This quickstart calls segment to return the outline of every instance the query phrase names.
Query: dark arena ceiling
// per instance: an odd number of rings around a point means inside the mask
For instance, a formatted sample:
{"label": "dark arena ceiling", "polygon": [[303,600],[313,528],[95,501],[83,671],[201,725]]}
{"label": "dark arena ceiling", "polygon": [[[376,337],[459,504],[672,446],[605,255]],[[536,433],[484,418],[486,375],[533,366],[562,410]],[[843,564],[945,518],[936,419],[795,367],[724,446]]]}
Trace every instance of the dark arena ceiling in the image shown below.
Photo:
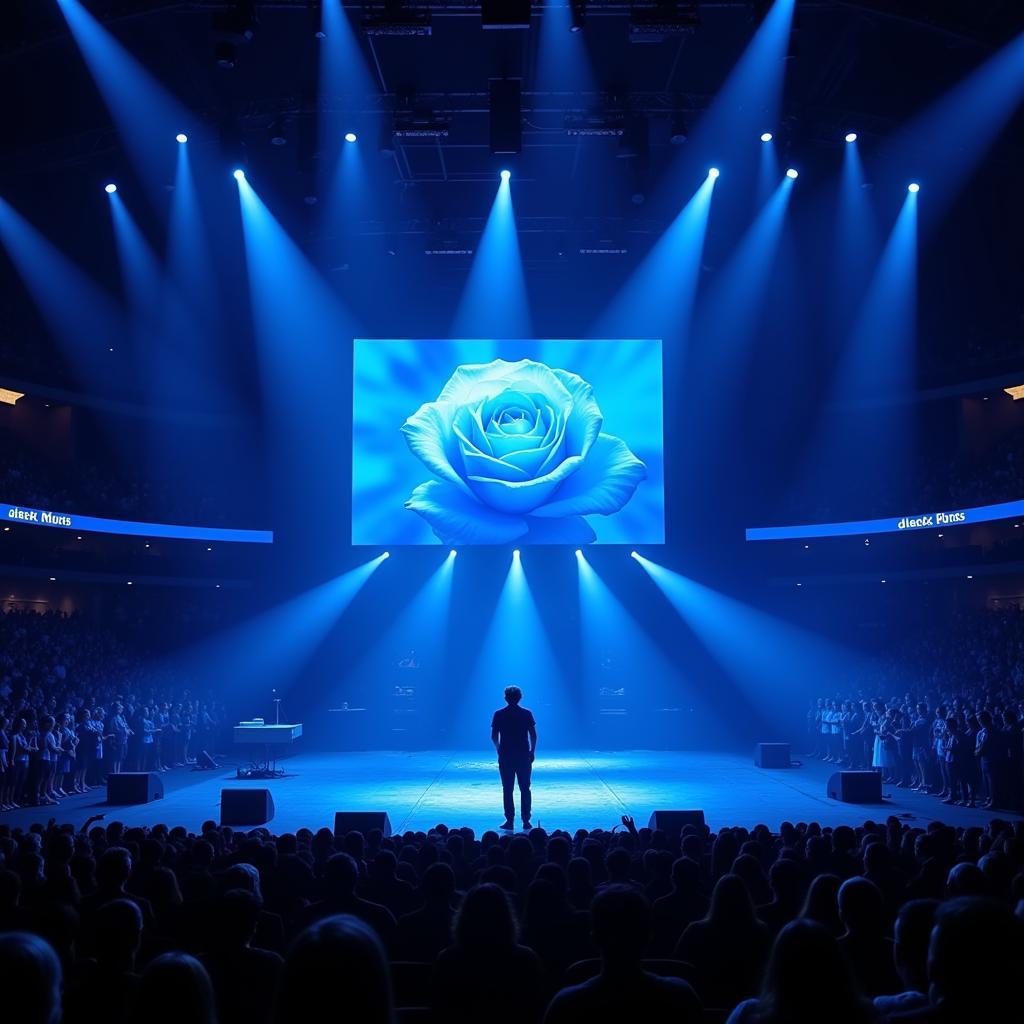
{"label": "dark arena ceiling", "polygon": [[[508,1],[343,4],[356,48],[343,91],[325,92],[321,84],[322,4],[300,0],[76,0],[187,114],[190,151],[210,183],[225,180],[217,202],[236,211],[227,170],[241,161],[288,230],[327,275],[345,273],[365,253],[422,257],[436,246],[471,253],[483,227],[500,167],[513,168],[517,226],[524,266],[545,273],[594,243],[621,255],[620,277],[666,228],[695,180],[672,175],[682,159],[703,170],[720,156],[699,131],[703,117],[741,60],[771,6],[766,0],[725,0],[667,4],[561,0],[529,5]],[[804,201],[837,181],[845,132],[857,131],[869,186],[888,196],[928,167],[884,168],[873,160],[899,132],[1005,47],[1024,27],[1021,0],[806,0],[795,5],[779,113],[770,126],[780,160],[799,165]],[[139,201],[144,190],[174,189],[174,143],[168,140],[161,181],[142,181],[93,74],[56,0],[4,0],[0,14],[0,93],[6,98],[0,145],[0,195],[60,250],[115,292],[121,288],[102,185],[115,179],[156,250],[163,249],[168,207]],[[1002,345],[1024,325],[1024,303],[1013,289],[1022,268],[1018,229],[1024,214],[1019,185],[1024,152],[1024,120],[1019,108],[981,155],[974,176],[942,210],[943,246],[922,247],[922,289],[972,290],[971,304],[956,314],[936,306],[935,326],[971,330]],[[324,126],[332,120],[338,126],[356,123],[374,201],[360,203],[343,226],[326,222]],[[489,88],[493,79],[521,80],[522,151],[509,158],[492,153]],[[6,256],[0,251],[0,298],[8,326],[0,329],[0,353],[35,344],[38,324]],[[562,79],[558,73],[571,46],[586,53],[587,76]],[[413,276],[423,288],[470,262],[464,258]],[[710,272],[727,249],[712,223],[705,263]],[[487,31],[482,22],[495,13],[529,28]],[[381,24],[412,26],[413,35],[376,34]],[[538,329],[579,330],[538,317]],[[805,216],[826,237],[824,217]],[[926,348],[932,327],[925,317],[921,332]],[[982,254],[963,267],[962,251]]]}
{"label": "dark arena ceiling", "polygon": [[[679,135],[700,118],[747,44],[769,3],[730,0],[664,5],[588,0],[581,34],[593,73],[591,90],[541,89],[537,79],[543,4],[532,4],[529,31],[482,31],[480,3],[454,0],[436,3],[343,4],[352,23],[405,15],[429,22],[430,37],[359,34],[368,75],[364,95],[346,99],[347,112],[376,117],[395,189],[493,180],[497,159],[489,153],[488,82],[497,76],[522,79],[523,151],[516,170],[519,181],[553,168],[570,178],[601,149],[601,141],[567,133],[567,119],[604,115],[612,120],[649,119],[650,174],[656,175]],[[307,173],[316,157],[315,134],[305,126],[332,98],[318,95],[317,70],[321,11],[317,0],[182,0],[85,0],[84,6],[195,116],[200,142],[240,135],[251,159]],[[859,3],[812,0],[796,5],[781,124],[774,127],[779,144],[806,157],[815,148],[834,149],[836,139],[854,123],[864,145],[884,137],[1008,41],[1024,26],[1024,10],[1017,0],[881,0]],[[0,20],[0,85],[7,100],[0,149],[0,180],[14,186],[43,172],[100,167],[120,146],[108,113],[54,0],[6,0]],[[444,126],[443,136],[392,139],[387,127],[404,115]],[[630,28],[661,10],[687,23],[686,30],[641,35]],[[236,34],[232,68],[219,65],[217,47]],[[604,146],[614,156],[618,141]]]}

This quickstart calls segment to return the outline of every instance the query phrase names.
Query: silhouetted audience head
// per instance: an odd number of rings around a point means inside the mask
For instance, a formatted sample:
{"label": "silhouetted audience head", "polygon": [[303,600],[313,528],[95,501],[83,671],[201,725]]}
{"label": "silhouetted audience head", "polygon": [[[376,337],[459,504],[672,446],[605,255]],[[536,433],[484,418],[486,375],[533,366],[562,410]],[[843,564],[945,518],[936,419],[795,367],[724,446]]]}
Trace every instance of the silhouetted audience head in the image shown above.
{"label": "silhouetted audience head", "polygon": [[894,930],[894,957],[896,967],[906,991],[928,992],[927,972],[927,961],[931,933],[939,902],[932,899],[915,899],[902,905],[897,915]]}
{"label": "silhouetted audience head", "polygon": [[768,960],[756,1016],[756,1020],[776,1024],[817,1024],[825,1020],[832,1022],[870,1022],[873,1018],[870,1005],[858,990],[851,970],[835,940],[822,925],[810,920],[796,920],[784,926],[777,937]]}
{"label": "silhouetted audience head", "polygon": [[820,923],[834,936],[842,934],[845,929],[839,915],[838,906],[838,894],[841,882],[838,876],[831,874],[820,874],[815,877],[810,885],[800,917]]}
{"label": "silhouetted audience head", "polygon": [[509,898],[505,890],[495,884],[486,883],[476,886],[468,891],[454,919],[453,929],[455,944],[465,951],[471,952],[487,949],[511,948],[517,941],[517,924]]}
{"label": "silhouetted audience head", "polygon": [[881,890],[867,878],[858,876],[846,880],[839,888],[838,899],[839,915],[849,934],[861,936],[882,936],[884,928],[884,902]]}
{"label": "silhouetted audience head", "polygon": [[291,1024],[298,1021],[333,1020],[355,1024],[392,1024],[394,1017],[389,966],[380,940],[369,926],[353,916],[344,914],[327,918],[308,927],[295,939],[287,954],[276,1003],[275,1024]]}
{"label": "silhouetted audience head", "polygon": [[95,942],[98,959],[125,970],[132,970],[140,945],[143,927],[143,918],[137,904],[128,899],[115,899],[101,906],[96,913],[95,926]]}
{"label": "silhouetted audience head", "polygon": [[990,900],[975,898],[958,898],[942,905],[937,910],[929,947],[928,962],[929,997],[932,1003],[941,1007],[949,1020],[980,1021],[990,1017],[1001,1021],[1014,1006],[1018,1015],[1021,1008],[1020,973],[1024,958],[1024,921],[1014,916],[1009,907]]}
{"label": "silhouetted audience head", "polygon": [[324,875],[325,881],[331,894],[337,896],[351,896],[355,889],[359,876],[358,868],[354,859],[348,853],[336,853],[329,858],[325,866]]}
{"label": "silhouetted audience head", "polygon": [[742,879],[734,874],[726,874],[720,878],[713,888],[707,920],[721,929],[726,929],[752,925],[755,920],[753,904],[748,890]]}
{"label": "silhouetted audience head", "polygon": [[613,885],[607,887],[596,895],[591,906],[591,924],[594,943],[606,962],[627,963],[639,961],[650,936],[651,928],[651,911],[647,900],[632,887]]}
{"label": "silhouetted audience head", "polygon": [[981,868],[975,864],[967,862],[963,862],[953,866],[948,873],[946,887],[946,895],[950,898],[977,896],[985,896],[987,888],[986,880]]}
{"label": "silhouetted audience head", "polygon": [[23,932],[0,933],[0,976],[3,980],[4,1015],[6,1020],[20,1024],[59,1024],[62,1015],[61,1002],[62,971],[57,956],[47,942],[35,935]]}
{"label": "silhouetted audience head", "polygon": [[133,1021],[140,1024],[218,1024],[213,988],[207,971],[197,959],[183,952],[169,952],[159,956],[150,962],[143,973],[137,995]]}
{"label": "silhouetted audience head", "polygon": [[456,891],[456,882],[455,873],[449,864],[439,862],[428,867],[422,876],[421,891],[425,903],[429,906],[444,906],[449,904]]}

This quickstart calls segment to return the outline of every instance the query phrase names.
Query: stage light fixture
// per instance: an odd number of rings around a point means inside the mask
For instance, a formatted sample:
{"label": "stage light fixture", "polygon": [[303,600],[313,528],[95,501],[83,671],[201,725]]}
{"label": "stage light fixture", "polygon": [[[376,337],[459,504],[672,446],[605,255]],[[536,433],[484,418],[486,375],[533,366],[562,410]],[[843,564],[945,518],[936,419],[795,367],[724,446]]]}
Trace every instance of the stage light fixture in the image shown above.
{"label": "stage light fixture", "polygon": [[188,140],[188,136],[184,133],[178,133],[176,136],[176,141],[180,144],[185,144]]}
{"label": "stage light fixture", "polygon": [[638,559],[638,552],[634,550],[630,552],[630,557],[634,559]]}
{"label": "stage light fixture", "polygon": [[450,557],[455,557],[457,554],[457,550],[453,548],[453,549],[450,550]]}
{"label": "stage light fixture", "polygon": [[514,549],[512,553],[514,559],[518,559],[520,556],[520,550],[518,549]]}
{"label": "stage light fixture", "polygon": [[357,141],[357,137],[356,133],[352,132],[347,132],[344,136],[345,141],[348,143],[353,143]]}
{"label": "stage light fixture", "polygon": [[390,556],[390,552],[388,551],[384,551],[381,557],[385,559],[389,558]]}
{"label": "stage light fixture", "polygon": [[786,172],[786,177],[794,181],[798,176],[798,171],[793,168],[789,168]]}
{"label": "stage light fixture", "polygon": [[711,167],[708,171],[708,177],[715,179],[719,178],[720,172],[717,167]]}
{"label": "stage light fixture", "polygon": [[245,174],[244,170],[240,168],[237,168],[232,172],[234,177],[237,181],[241,181],[245,179]]}
{"label": "stage light fixture", "polygon": [[500,171],[501,180],[505,182],[509,181],[511,174],[510,170],[504,169]]}
{"label": "stage light fixture", "polygon": [[572,0],[571,5],[571,17],[570,32],[577,33],[583,30],[585,24],[586,12],[586,0]]}
{"label": "stage light fixture", "polygon": [[857,134],[854,132],[850,132],[846,134],[845,139],[846,143],[852,143],[857,141]]}
{"label": "stage light fixture", "polygon": [[117,185],[114,183],[109,183],[104,186],[104,190],[109,194],[114,194],[117,190]]}
{"label": "stage light fixture", "polygon": [[766,143],[772,141],[774,135],[770,132],[763,132],[760,137],[761,141]]}
{"label": "stage light fixture", "polygon": [[908,191],[915,194],[919,192],[920,188],[920,184],[913,182],[908,185]]}

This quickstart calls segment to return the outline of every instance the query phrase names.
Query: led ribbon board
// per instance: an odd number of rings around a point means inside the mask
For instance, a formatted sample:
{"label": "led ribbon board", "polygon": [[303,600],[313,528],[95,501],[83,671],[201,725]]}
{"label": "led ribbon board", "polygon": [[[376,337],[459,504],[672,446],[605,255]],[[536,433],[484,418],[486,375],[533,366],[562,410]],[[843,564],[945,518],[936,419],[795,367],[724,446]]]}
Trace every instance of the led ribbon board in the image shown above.
{"label": "led ribbon board", "polygon": [[17,524],[52,527],[71,530],[146,537],[209,541],[272,544],[274,531],[207,527],[143,522],[101,518],[31,508],[7,504],[0,504],[0,512],[6,524]]}
{"label": "led ribbon board", "polygon": [[951,511],[935,511],[908,516],[844,522],[770,527],[747,528],[745,532],[747,541],[820,538],[825,537],[887,533],[908,533],[923,530],[965,525],[1015,517],[1024,515],[1024,500],[1007,502]]}

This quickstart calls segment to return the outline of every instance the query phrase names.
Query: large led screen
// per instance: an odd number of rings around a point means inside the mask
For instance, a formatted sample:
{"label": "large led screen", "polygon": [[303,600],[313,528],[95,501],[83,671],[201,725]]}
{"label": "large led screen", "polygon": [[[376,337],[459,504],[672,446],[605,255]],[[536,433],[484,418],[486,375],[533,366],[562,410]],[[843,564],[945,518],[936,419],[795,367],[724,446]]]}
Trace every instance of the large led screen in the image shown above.
{"label": "large led screen", "polygon": [[661,341],[657,340],[359,340],[354,341],[353,420],[352,542],[358,545],[655,544],[664,542],[664,481]]}

